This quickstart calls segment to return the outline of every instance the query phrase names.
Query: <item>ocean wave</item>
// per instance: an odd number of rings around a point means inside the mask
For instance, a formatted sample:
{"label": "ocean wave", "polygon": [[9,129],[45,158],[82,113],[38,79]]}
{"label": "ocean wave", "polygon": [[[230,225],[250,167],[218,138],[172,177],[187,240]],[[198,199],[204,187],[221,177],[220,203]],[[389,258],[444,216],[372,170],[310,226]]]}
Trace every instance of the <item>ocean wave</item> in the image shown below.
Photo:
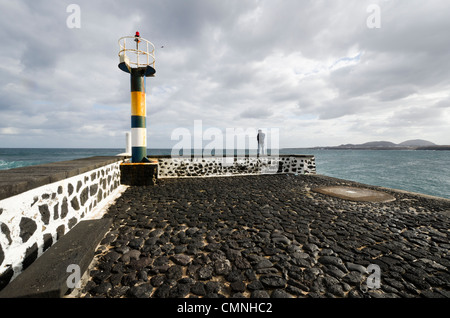
{"label": "ocean wave", "polygon": [[10,169],[11,167],[11,166],[10,162],[4,160],[0,160],[0,170]]}
{"label": "ocean wave", "polygon": [[27,162],[23,161],[10,161],[0,160],[0,170],[4,170],[11,169],[15,168],[22,167],[29,165]]}

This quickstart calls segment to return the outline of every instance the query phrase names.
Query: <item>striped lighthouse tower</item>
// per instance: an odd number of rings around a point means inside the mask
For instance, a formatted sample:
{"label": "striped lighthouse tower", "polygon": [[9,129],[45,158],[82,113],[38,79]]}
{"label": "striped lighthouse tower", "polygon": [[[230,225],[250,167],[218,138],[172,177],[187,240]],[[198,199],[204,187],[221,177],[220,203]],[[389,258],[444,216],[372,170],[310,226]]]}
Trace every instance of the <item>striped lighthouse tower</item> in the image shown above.
{"label": "striped lighthouse tower", "polygon": [[[120,50],[119,55],[120,59],[119,68],[126,73],[130,73],[131,99],[131,163],[149,162],[147,155],[146,120],[146,77],[154,77],[155,69],[154,46],[148,41],[140,37],[137,31],[134,37],[130,36],[123,37],[119,39]],[[130,40],[135,41],[135,46]],[[145,51],[142,47],[146,47]]]}
{"label": "striped lighthouse tower", "polygon": [[146,98],[145,85],[146,83],[145,76],[142,76],[138,69],[131,69],[131,124],[132,158],[132,162],[141,162],[147,158],[146,125]]}

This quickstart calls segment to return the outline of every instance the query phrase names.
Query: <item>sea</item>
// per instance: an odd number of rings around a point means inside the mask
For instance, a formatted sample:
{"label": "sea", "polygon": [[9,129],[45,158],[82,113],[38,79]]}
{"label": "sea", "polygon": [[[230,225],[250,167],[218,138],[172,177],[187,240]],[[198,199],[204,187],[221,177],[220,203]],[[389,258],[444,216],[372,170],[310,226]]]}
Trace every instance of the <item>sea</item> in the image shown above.
{"label": "sea", "polygon": [[[338,150],[289,148],[291,149],[280,149],[279,154],[291,154],[314,155],[316,162],[316,169],[318,174],[349,180],[371,185],[379,186],[426,194],[450,199],[450,151],[416,150]],[[124,149],[93,149],[79,148],[69,149],[47,148],[0,148],[0,170],[36,165],[53,162],[70,160],[95,156],[113,156],[124,152]],[[171,149],[148,149],[148,155],[171,155]]]}

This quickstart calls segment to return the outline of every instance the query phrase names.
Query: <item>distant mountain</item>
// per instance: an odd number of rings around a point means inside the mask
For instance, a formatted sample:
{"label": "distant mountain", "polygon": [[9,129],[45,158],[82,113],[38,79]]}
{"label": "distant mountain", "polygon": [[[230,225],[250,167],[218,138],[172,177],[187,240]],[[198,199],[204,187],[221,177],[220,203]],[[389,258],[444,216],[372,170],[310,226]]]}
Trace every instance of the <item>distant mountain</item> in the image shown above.
{"label": "distant mountain", "polygon": [[394,143],[387,141],[372,141],[374,142],[369,142],[362,144],[356,146],[365,147],[370,147],[368,148],[375,147],[373,148],[382,147],[394,147],[398,146]]}
{"label": "distant mountain", "polygon": [[361,144],[345,144],[337,146],[331,147],[321,147],[319,148],[332,149],[388,149],[386,150],[393,149],[421,149],[427,147],[433,148],[434,147],[440,147],[435,144],[429,141],[418,139],[413,140],[408,140],[398,144],[388,141],[376,141],[368,142]]}
{"label": "distant mountain", "polygon": [[436,146],[437,145],[432,142],[428,141],[419,139],[414,139],[416,140],[411,140],[405,141],[397,145],[400,145],[398,146],[416,147],[432,146]]}

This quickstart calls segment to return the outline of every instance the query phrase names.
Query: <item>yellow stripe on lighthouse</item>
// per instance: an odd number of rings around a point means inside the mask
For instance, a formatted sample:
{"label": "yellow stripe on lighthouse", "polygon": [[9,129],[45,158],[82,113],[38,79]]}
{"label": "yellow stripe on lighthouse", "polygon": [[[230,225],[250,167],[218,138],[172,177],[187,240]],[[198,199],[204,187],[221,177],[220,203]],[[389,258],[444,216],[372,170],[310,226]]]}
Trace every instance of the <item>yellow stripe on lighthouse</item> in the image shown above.
{"label": "yellow stripe on lighthouse", "polygon": [[146,116],[146,99],[145,92],[136,91],[132,91],[134,92],[131,92],[131,115],[134,116]]}

